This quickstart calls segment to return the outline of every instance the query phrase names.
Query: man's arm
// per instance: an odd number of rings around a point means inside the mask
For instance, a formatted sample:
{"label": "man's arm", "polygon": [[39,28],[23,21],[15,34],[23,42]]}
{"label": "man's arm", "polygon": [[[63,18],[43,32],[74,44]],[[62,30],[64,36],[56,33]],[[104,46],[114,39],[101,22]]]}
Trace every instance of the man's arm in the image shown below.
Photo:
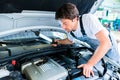
{"label": "man's arm", "polygon": [[67,37],[66,39],[60,40],[55,40],[53,41],[58,43],[56,44],[53,44],[55,43],[51,44],[51,45],[55,47],[56,45],[57,47],[57,44],[68,44],[72,44],[72,40],[71,42]]}
{"label": "man's arm", "polygon": [[59,43],[57,44],[72,44],[72,40],[71,42],[67,37],[66,39],[61,40],[57,40],[55,41]]}
{"label": "man's arm", "polygon": [[96,50],[95,51],[93,55],[88,61],[86,64],[82,64],[77,67],[79,68],[83,68],[83,75],[87,76],[85,77],[90,77],[90,75],[91,73],[94,77],[94,73],[92,69],[95,64],[99,61],[102,59],[100,58],[104,58],[103,57],[107,52],[110,48],[111,47],[111,43],[109,38],[107,34],[106,34],[104,30],[99,31],[98,34],[97,32],[95,36],[96,36],[100,43]]}
{"label": "man's arm", "polygon": [[96,50],[95,51],[93,55],[87,63],[87,64],[91,64],[89,65],[93,66],[100,60],[102,59],[100,58],[104,58],[103,57],[107,52],[110,48],[111,46],[111,42],[108,36],[105,32],[106,31],[102,30],[98,32],[95,36],[96,36],[100,43]]}

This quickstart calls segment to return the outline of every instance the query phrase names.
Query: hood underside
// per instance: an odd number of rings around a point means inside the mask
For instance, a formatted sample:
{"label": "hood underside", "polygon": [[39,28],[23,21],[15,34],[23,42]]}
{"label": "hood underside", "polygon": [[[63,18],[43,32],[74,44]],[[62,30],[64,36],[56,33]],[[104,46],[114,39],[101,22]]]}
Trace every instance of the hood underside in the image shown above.
{"label": "hood underside", "polygon": [[73,3],[77,6],[80,13],[80,15],[85,13],[89,12],[91,8],[95,2],[96,1],[98,0],[0,0],[0,13],[6,13],[21,12],[23,10],[32,10],[47,11],[55,11],[63,4],[69,2]]}

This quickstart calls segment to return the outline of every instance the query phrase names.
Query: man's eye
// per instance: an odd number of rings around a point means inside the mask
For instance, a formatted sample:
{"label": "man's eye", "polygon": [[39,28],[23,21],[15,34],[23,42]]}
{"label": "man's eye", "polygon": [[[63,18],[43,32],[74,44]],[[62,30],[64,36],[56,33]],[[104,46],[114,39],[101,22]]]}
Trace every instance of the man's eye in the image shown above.
{"label": "man's eye", "polygon": [[67,23],[62,23],[65,25],[67,25]]}

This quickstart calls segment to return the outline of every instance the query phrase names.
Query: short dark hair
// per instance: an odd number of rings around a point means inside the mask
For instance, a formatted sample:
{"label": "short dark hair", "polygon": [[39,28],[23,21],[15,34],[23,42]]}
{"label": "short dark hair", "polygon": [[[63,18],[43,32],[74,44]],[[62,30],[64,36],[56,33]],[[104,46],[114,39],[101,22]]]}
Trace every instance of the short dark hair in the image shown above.
{"label": "short dark hair", "polygon": [[70,19],[71,20],[75,18],[75,17],[79,17],[79,12],[76,6],[77,5],[75,5],[71,3],[66,3],[64,4],[57,10],[55,15],[55,19]]}

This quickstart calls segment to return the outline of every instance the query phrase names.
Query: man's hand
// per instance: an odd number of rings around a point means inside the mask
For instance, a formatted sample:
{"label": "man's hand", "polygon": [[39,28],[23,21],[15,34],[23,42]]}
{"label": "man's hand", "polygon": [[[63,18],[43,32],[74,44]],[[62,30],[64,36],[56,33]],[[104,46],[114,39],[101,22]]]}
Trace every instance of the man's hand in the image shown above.
{"label": "man's hand", "polygon": [[72,44],[72,40],[71,42],[70,40],[66,38],[67,39],[60,40],[56,39],[53,41],[54,42],[50,44],[54,47],[55,47],[59,44],[65,45],[66,44]]}
{"label": "man's hand", "polygon": [[59,41],[60,40],[55,40],[57,39],[53,40],[53,43],[52,41],[51,46],[56,47],[58,45]]}
{"label": "man's hand", "polygon": [[83,75],[86,77],[90,77],[90,75],[94,76],[94,74],[93,69],[92,71],[93,66],[91,66],[88,64],[82,64],[77,67],[78,68],[83,68]]}

